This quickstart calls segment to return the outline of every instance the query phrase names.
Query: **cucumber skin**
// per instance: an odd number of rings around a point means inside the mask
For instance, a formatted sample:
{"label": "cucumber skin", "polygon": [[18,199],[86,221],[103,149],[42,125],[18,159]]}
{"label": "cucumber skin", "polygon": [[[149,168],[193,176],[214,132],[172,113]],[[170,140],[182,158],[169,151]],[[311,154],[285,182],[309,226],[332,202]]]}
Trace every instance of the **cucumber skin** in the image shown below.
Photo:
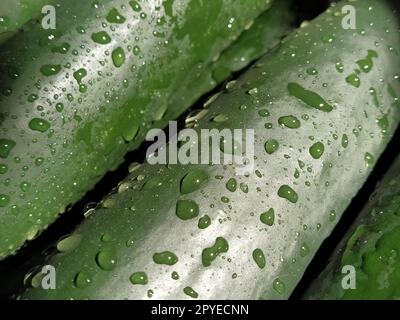
{"label": "cucumber skin", "polygon": [[[44,31],[35,20],[24,27],[27,32],[18,34],[0,49],[1,91],[12,88],[12,96],[0,95],[0,139],[11,139],[17,143],[7,158],[0,158],[0,164],[8,166],[8,171],[0,176],[2,187],[0,194],[10,198],[8,205],[0,208],[0,260],[17,251],[26,240],[31,240],[56,219],[70,205],[81,199],[107,171],[115,168],[121,163],[126,152],[136,149],[144,139],[146,132],[152,127],[163,127],[171,119],[181,113],[206,91],[216,85],[215,81],[204,86],[194,81],[190,89],[184,85],[190,78],[200,79],[211,72],[212,60],[232,43],[246,26],[264,10],[270,7],[270,1],[254,0],[251,7],[247,1],[220,0],[211,2],[154,0],[141,3],[142,12],[134,12],[126,0],[110,1],[98,1],[98,9],[92,8],[92,2],[74,0],[70,1],[59,0],[57,10],[57,30]],[[103,29],[101,25],[110,9],[115,7],[128,20],[123,24],[107,23],[108,27]],[[110,53],[120,45],[125,49],[126,61],[120,68],[114,68]],[[33,131],[27,126],[32,118],[43,118],[51,124],[51,128],[46,132]],[[94,43],[91,38],[92,33],[105,29],[115,42],[105,45]],[[47,77],[41,74],[40,67],[50,63],[64,66],[59,74]],[[88,88],[86,93],[80,93],[78,84],[72,74],[86,65],[87,75],[81,80]],[[71,46],[66,54],[54,53],[51,49],[65,42]],[[138,44],[144,57],[137,57],[127,47]],[[200,33],[197,27],[198,23],[210,26],[207,33]],[[151,16],[161,16],[166,22],[159,27]],[[228,30],[224,22],[234,17],[236,25]],[[30,183],[30,190],[22,192],[20,186],[26,182]],[[181,87],[186,89],[185,97],[175,97]],[[29,94],[36,94],[39,98],[33,102],[27,101]],[[56,109],[57,102],[65,104],[61,114]],[[154,30],[164,33],[164,38],[158,38],[153,35]],[[35,163],[37,158],[44,158],[44,163],[38,167]],[[51,34],[56,35],[54,42],[46,40]],[[20,73],[16,80],[10,78],[16,71]],[[135,25],[134,32],[128,28],[128,22]],[[161,41],[169,40],[169,45],[163,48]],[[85,34],[80,34],[77,29],[84,26]],[[70,103],[66,94],[72,94],[74,99]],[[127,88],[123,84],[124,79],[130,80]],[[140,13],[146,13],[146,19],[140,18]],[[139,43],[134,40],[134,36],[140,36]],[[97,60],[106,61],[103,67]],[[36,110],[37,106],[42,106],[44,110]],[[115,32],[110,31],[110,26],[115,27]],[[34,87],[38,80],[40,89]],[[119,8],[122,4],[127,7],[123,10]],[[78,50],[78,56],[74,55],[73,50]],[[136,127],[140,131],[134,136]],[[66,67],[67,60],[71,68]],[[134,64],[136,69],[130,70]]]}
{"label": "cucumber skin", "polygon": [[[286,39],[278,52],[266,56],[207,108],[209,113],[198,122],[198,128],[254,128],[256,136],[255,145],[255,167],[261,174],[260,178],[253,173],[248,177],[236,177],[238,183],[246,182],[250,191],[244,194],[239,188],[233,193],[225,189],[225,185],[235,174],[234,166],[153,166],[145,164],[131,173],[120,185],[78,228],[72,236],[81,236],[81,243],[69,252],[56,254],[49,262],[57,271],[57,290],[29,289],[22,295],[22,299],[148,299],[148,290],[153,290],[152,299],[190,299],[182,290],[189,286],[197,292],[199,299],[284,299],[289,297],[321,243],[330,234],[336,223],[330,220],[330,211],[335,210],[338,219],[365,181],[373,166],[366,164],[364,155],[368,152],[378,159],[400,121],[400,111],[393,97],[387,93],[387,83],[398,73],[399,65],[397,54],[387,49],[387,44],[395,47],[400,44],[397,17],[385,1],[366,0],[349,2],[357,8],[358,30],[343,30],[339,13],[344,1]],[[318,93],[334,106],[332,113],[309,108],[287,92],[287,82],[295,82]],[[191,199],[199,205],[200,217],[206,214],[211,217],[211,225],[205,229],[197,228],[197,219],[183,221],[176,217],[175,206],[178,199]],[[359,75],[362,80],[359,89],[347,84],[344,78],[354,70],[356,61],[362,59],[369,49],[377,50],[379,56],[371,72]],[[195,169],[206,170],[210,180],[198,190],[190,194],[180,195],[180,182],[185,175]],[[229,250],[217,257],[208,268],[202,266],[202,251],[214,244],[218,237],[226,238]],[[311,118],[298,129],[290,129],[277,126],[278,118],[285,115],[295,115],[300,119],[306,113]],[[174,266],[156,265],[152,259],[154,252],[172,251],[179,259]],[[292,186],[298,194],[298,202],[294,204],[277,196],[278,190],[284,184]],[[95,262],[100,251],[108,253],[115,263],[113,271],[103,271]],[[325,152],[318,161],[307,152],[315,141],[325,142]],[[275,224],[270,228],[260,222],[260,214],[271,208],[275,209]],[[148,277],[148,285],[132,285],[128,279],[135,272],[145,272]],[[256,248],[263,249],[267,266],[261,270],[253,260],[252,253]],[[270,138],[278,139],[281,147],[272,155],[265,154],[264,143]],[[91,280],[87,287],[78,289],[73,282],[79,272],[86,274]],[[389,122],[384,133],[375,120],[390,112]],[[373,86],[380,97],[380,108],[375,106],[369,92]],[[229,120],[221,124],[210,121],[216,114],[227,114]],[[346,132],[349,142],[345,149],[334,135],[341,137]],[[307,75],[306,70],[311,66],[317,67],[318,76]],[[267,107],[270,113],[269,118],[262,117],[257,113]],[[339,60],[344,66],[344,73],[337,72],[335,66]],[[268,130],[263,126],[267,122],[274,123],[274,129]],[[180,275],[177,281],[170,277],[174,270]],[[222,195],[231,198],[229,203],[221,202]],[[305,168],[299,169],[298,160],[305,161]],[[301,173],[298,179],[292,177],[296,169]],[[276,287],[283,290],[273,290],[277,279],[281,280]],[[398,95],[399,85],[391,82]],[[310,187],[305,187],[306,180],[311,182]],[[356,135],[351,132],[361,126]],[[328,41],[334,32],[334,41]],[[377,47],[373,44],[377,41],[381,44]]]}
{"label": "cucumber skin", "polygon": [[44,5],[50,5],[56,1],[52,0],[2,0],[0,3],[0,17],[9,21],[7,24],[0,24],[0,44],[4,43],[22,28],[24,24],[30,20],[39,16]]}
{"label": "cucumber skin", "polygon": [[[314,280],[306,292],[304,299],[322,299],[337,300],[342,299],[361,300],[400,300],[400,260],[398,254],[400,250],[400,157],[395,162],[382,180],[377,186],[368,203],[364,208],[344,238],[335,250],[327,266],[318,278]],[[344,290],[341,285],[343,275],[341,271],[344,265],[354,265],[356,273],[356,289]]]}

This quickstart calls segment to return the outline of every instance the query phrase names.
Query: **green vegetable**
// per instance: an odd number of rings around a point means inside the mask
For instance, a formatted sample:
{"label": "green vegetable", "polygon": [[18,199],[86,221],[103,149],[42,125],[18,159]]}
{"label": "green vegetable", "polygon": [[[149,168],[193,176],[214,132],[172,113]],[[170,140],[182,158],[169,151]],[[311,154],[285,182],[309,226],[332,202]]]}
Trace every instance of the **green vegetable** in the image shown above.
{"label": "green vegetable", "polygon": [[[0,176],[1,189],[0,216],[0,259],[15,252],[25,241],[33,239],[70,205],[79,200],[108,171],[117,167],[127,152],[138,148],[150,127],[162,127],[186,109],[199,97],[217,84],[210,76],[216,59],[263,10],[269,8],[271,1],[259,0],[228,0],[203,1],[195,0],[155,0],[142,2],[121,0],[111,1],[96,1],[60,0],[56,10],[57,30],[43,30],[40,23],[33,21],[25,27],[26,31],[15,36],[0,49],[1,72],[0,103],[0,165],[2,169]],[[272,31],[271,47],[278,34]],[[261,55],[265,49],[257,47],[256,51]],[[240,48],[236,48],[237,55],[242,55]],[[229,68],[230,58],[226,58],[226,64]],[[266,22],[266,28],[275,26]],[[211,79],[205,85],[203,79]],[[245,56],[254,57],[246,51]]]}
{"label": "green vegetable", "polygon": [[369,202],[357,218],[353,225],[332,256],[328,265],[317,279],[312,283],[305,296],[306,299],[400,299],[400,259],[399,255],[400,249],[400,159],[399,157],[385,176],[382,182],[378,185]]}
{"label": "green vegetable", "polygon": [[30,20],[39,16],[42,11],[42,8],[46,5],[51,5],[55,0],[2,0],[0,3],[0,44],[6,41],[22,28],[24,24]]}
{"label": "green vegetable", "polygon": [[[80,244],[69,252],[56,254],[48,263],[56,267],[57,290],[28,289],[22,298],[29,299],[183,299],[196,297],[200,299],[284,299],[290,295],[319,246],[330,233],[343,212],[366,179],[373,166],[373,160],[379,157],[399,123],[400,111],[393,96],[388,93],[388,84],[399,95],[398,81],[393,78],[398,74],[399,63],[397,52],[387,47],[398,48],[400,41],[396,15],[385,1],[364,0],[348,2],[356,7],[358,30],[343,30],[341,9],[345,2],[334,7],[287,38],[279,50],[260,60],[250,70],[210,103],[197,119],[196,133],[203,129],[255,129],[254,169],[247,175],[236,175],[238,165],[135,165],[130,174],[70,236],[83,238]],[[346,83],[346,77],[357,68],[357,62],[368,54],[369,49],[377,53],[372,70],[359,73],[360,87]],[[294,129],[279,125],[279,118],[292,115],[300,120],[300,127]],[[212,150],[220,148],[226,153],[237,152],[240,141],[235,141],[235,148],[225,139]],[[90,277],[90,285],[80,289],[74,280],[80,272]],[[99,254],[106,256],[114,268],[110,272],[95,260]],[[146,284],[135,285],[128,279],[140,272]],[[271,154],[265,147],[265,142],[274,138],[278,143]],[[188,144],[181,144],[182,151],[202,144],[193,140]],[[204,229],[199,221],[207,215],[210,221]],[[310,76],[306,71],[311,67],[318,71]],[[375,106],[372,88],[380,100]],[[385,128],[376,120],[385,116]],[[343,64],[343,72],[336,71],[337,63]],[[164,254],[162,261],[153,257]],[[101,241],[106,234],[109,241]]]}

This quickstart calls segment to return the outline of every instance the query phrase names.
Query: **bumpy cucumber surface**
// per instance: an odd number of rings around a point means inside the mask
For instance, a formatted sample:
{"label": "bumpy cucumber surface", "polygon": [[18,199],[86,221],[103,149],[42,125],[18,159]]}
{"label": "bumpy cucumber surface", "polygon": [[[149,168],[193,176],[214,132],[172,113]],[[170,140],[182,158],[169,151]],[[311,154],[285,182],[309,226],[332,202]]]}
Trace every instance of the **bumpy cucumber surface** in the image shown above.
{"label": "bumpy cucumber surface", "polygon": [[[236,176],[236,165],[151,165],[133,166],[130,174],[72,234],[57,243],[58,253],[48,262],[55,267],[57,283],[56,290],[44,290],[40,285],[40,273],[36,274],[32,283],[40,286],[26,290],[22,298],[29,299],[254,299],[283,299],[288,297],[322,242],[330,233],[344,210],[362,185],[398,125],[400,112],[395,96],[400,92],[396,77],[399,71],[398,52],[394,49],[400,45],[397,16],[386,1],[362,0],[341,3],[288,37],[278,51],[263,58],[208,106],[208,110],[196,124],[195,129],[233,129],[246,128],[255,130],[255,169],[248,176]],[[357,30],[342,29],[342,5],[354,5],[357,12]],[[222,143],[221,148],[226,152],[230,150]]]}
{"label": "bumpy cucumber surface", "polygon": [[[210,75],[214,61],[264,9],[269,8],[271,0],[227,0],[205,1],[162,0],[143,1],[129,0],[101,1],[59,0],[56,5],[57,29],[44,31],[37,21],[25,27],[26,31],[15,36],[0,49],[1,70],[0,123],[0,259],[14,252],[27,240],[31,240],[71,204],[78,200],[108,171],[121,163],[126,152],[138,148],[150,126],[162,127],[168,120],[182,112],[204,93],[202,85],[191,79],[202,79],[204,74]],[[214,81],[204,86],[206,90],[215,85]],[[184,97],[175,95],[184,88]],[[190,79],[192,86],[186,86]]]}
{"label": "bumpy cucumber surface", "polygon": [[[327,267],[316,280],[312,283],[305,296],[306,299],[400,299],[400,202],[400,157],[395,163],[378,186],[367,204],[344,239],[334,252]],[[344,266],[353,266],[355,273],[351,274],[352,280],[348,277],[350,273]],[[355,287],[351,287],[350,281],[354,281]]]}
{"label": "bumpy cucumber surface", "polygon": [[43,6],[52,4],[55,0],[2,0],[0,3],[0,44],[4,42],[11,37],[22,28],[24,24],[30,20],[39,16],[42,10]]}

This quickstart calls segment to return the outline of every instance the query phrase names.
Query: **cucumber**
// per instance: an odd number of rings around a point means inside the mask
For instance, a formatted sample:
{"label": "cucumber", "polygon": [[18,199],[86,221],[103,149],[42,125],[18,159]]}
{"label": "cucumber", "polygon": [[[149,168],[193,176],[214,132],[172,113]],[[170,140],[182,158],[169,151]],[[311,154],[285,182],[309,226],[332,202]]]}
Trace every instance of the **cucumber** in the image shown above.
{"label": "cucumber", "polygon": [[30,20],[39,16],[42,12],[42,8],[46,5],[50,5],[55,1],[51,0],[2,0],[0,3],[0,44],[6,41],[22,28],[24,24]]}
{"label": "cucumber", "polygon": [[[398,158],[377,187],[367,204],[335,251],[328,265],[317,279],[315,279],[307,291],[304,298],[309,299],[375,299],[400,299],[400,260],[398,254],[400,250],[400,158]],[[350,274],[344,266],[352,266],[353,285],[348,277]]]}
{"label": "cucumber", "polygon": [[[15,36],[0,49],[1,72],[0,105],[0,235],[0,259],[16,252],[25,241],[33,239],[71,205],[80,199],[108,171],[118,166],[126,153],[139,147],[150,127],[163,127],[171,118],[181,113],[210,88],[216,85],[216,80],[203,86],[202,77],[210,74],[215,60],[259,14],[270,7],[271,0],[235,1],[231,0],[199,1],[167,0],[137,1],[133,0],[97,1],[60,0],[57,4],[57,30],[43,30],[38,22],[33,21],[24,27],[26,31]],[[197,28],[204,24],[208,29]],[[184,89],[185,95],[177,96]],[[192,87],[186,86],[191,81]]]}
{"label": "cucumber", "polygon": [[[41,273],[34,274],[33,288],[28,288],[21,299],[287,299],[320,245],[330,233],[343,212],[362,185],[396,129],[400,119],[400,110],[388,90],[389,85],[398,96],[400,87],[393,80],[399,69],[397,51],[388,49],[398,47],[400,43],[396,14],[387,1],[364,0],[360,1],[342,2],[289,36],[275,52],[267,55],[217,97],[213,96],[206,109],[198,115],[194,128],[198,134],[201,129],[255,129],[254,168],[248,175],[236,175],[238,166],[230,165],[133,164],[128,177],[97,207],[73,233],[57,243],[58,252],[47,262],[55,268],[57,282],[55,290],[44,290],[40,284]],[[342,29],[342,5],[354,5],[357,12],[357,30]],[[373,66],[364,72],[356,71],[361,83],[357,87],[347,82],[368,54],[369,50],[374,50]],[[232,144],[220,143],[225,153],[232,149]],[[374,96],[380,101],[376,106]]]}

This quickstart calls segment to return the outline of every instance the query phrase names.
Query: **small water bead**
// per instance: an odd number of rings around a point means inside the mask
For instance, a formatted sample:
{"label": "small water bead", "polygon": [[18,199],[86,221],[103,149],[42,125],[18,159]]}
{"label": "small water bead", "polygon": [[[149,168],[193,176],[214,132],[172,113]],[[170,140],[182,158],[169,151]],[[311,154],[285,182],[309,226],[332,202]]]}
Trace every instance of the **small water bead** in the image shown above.
{"label": "small water bead", "polygon": [[335,210],[331,210],[329,214],[329,220],[332,222],[336,220],[336,212]]}
{"label": "small water bead", "polygon": [[297,203],[298,199],[298,195],[291,187],[287,185],[284,185],[280,187],[278,191],[278,196],[287,200],[292,203]]}
{"label": "small water bead", "polygon": [[360,79],[356,73],[353,73],[346,77],[346,82],[351,85],[357,88],[359,88],[361,84],[361,80]]}
{"label": "small water bead", "polygon": [[157,264],[169,265],[169,266],[173,265],[178,262],[178,257],[173,253],[169,251],[163,251],[165,252],[155,253],[153,256],[153,261]]}
{"label": "small water bead", "polygon": [[0,207],[6,207],[10,202],[10,198],[9,196],[4,194],[0,194]]}
{"label": "small water bead", "polygon": [[47,131],[51,126],[49,122],[43,119],[39,118],[35,118],[31,120],[28,125],[31,130],[38,131],[43,133]]}
{"label": "small water bead", "polygon": [[262,109],[260,110],[259,110],[258,114],[260,115],[258,116],[264,117],[268,117],[270,114],[268,110],[266,109]]}
{"label": "small water bead", "polygon": [[258,248],[254,250],[252,254],[253,259],[256,263],[259,268],[262,269],[265,267],[266,263],[265,255],[261,249]]}
{"label": "small water bead", "polygon": [[27,99],[29,103],[30,102],[33,102],[37,100],[38,99],[38,95],[34,94],[30,94]]}
{"label": "small water bead", "polygon": [[306,71],[308,75],[317,75],[318,73],[317,69],[313,67],[311,67],[306,70]]}
{"label": "small water bead", "polygon": [[275,217],[275,213],[273,208],[270,208],[269,210],[265,212],[260,215],[260,221],[265,224],[269,226],[272,226],[274,223]]}
{"label": "small water bead", "polygon": [[235,192],[237,189],[237,182],[235,178],[231,178],[227,181],[226,185],[226,189],[230,191],[231,192]]}
{"label": "small water bead", "polygon": [[8,170],[8,166],[5,164],[0,164],[0,174],[4,174],[7,173]]}
{"label": "small water bead", "polygon": [[286,289],[284,282],[281,279],[277,278],[273,281],[273,288],[278,294],[283,295],[285,293]]}
{"label": "small water bead", "polygon": [[211,218],[207,215],[205,215],[199,219],[198,224],[198,228],[201,229],[205,229],[210,226],[211,222]]}
{"label": "small water bead", "polygon": [[223,123],[229,120],[229,119],[228,115],[224,114],[219,114],[215,116],[212,120],[213,122],[218,123]]}
{"label": "small water bead", "polygon": [[319,159],[324,153],[325,148],[324,144],[320,142],[317,142],[311,146],[309,150],[311,156],[315,159]]}
{"label": "small water bead", "polygon": [[239,187],[242,192],[247,194],[249,190],[249,188],[247,184],[243,182],[241,183],[240,183]]}
{"label": "small water bead", "polygon": [[192,287],[185,287],[183,290],[184,293],[192,298],[198,298],[198,293],[191,288]]}
{"label": "small water bead", "polygon": [[0,138],[0,158],[2,158],[4,159],[8,157],[12,149],[16,146],[16,142],[14,141],[13,140]]}
{"label": "small water bead", "polygon": [[117,259],[114,254],[109,251],[105,250],[101,251],[96,255],[96,261],[99,267],[104,270],[106,271],[110,271],[114,269],[116,267]]}
{"label": "small water bead", "polygon": [[77,233],[73,233],[75,234],[65,236],[58,241],[56,247],[59,252],[63,252],[63,253],[72,251],[77,248],[80,243],[82,239],[82,235]]}
{"label": "small water bead", "polygon": [[191,193],[199,189],[203,183],[207,182],[209,178],[208,174],[205,170],[197,169],[199,170],[194,170],[188,173],[182,180],[180,188],[180,193],[185,194]]}
{"label": "small water bead", "polygon": [[114,8],[110,10],[106,17],[106,20],[111,23],[116,23],[121,24],[125,22],[126,20],[126,18],[120,14],[116,8]]}
{"label": "small water bead", "polygon": [[31,186],[32,185],[28,182],[24,181],[22,183],[21,181],[20,188],[22,192],[28,192]]}
{"label": "small water bead", "polygon": [[179,274],[175,271],[174,270],[171,274],[171,278],[174,280],[178,280],[179,278]]}
{"label": "small water bead", "polygon": [[206,248],[202,251],[202,263],[204,267],[206,267],[210,266],[212,262],[216,259],[219,254],[226,252],[229,250],[229,246],[227,240],[222,237],[217,237],[217,238],[213,246]]}
{"label": "small water bead", "polygon": [[336,69],[339,73],[343,73],[344,71],[344,66],[341,62],[337,62],[335,65]]}
{"label": "small water bead", "polygon": [[308,246],[306,245],[308,244],[303,243],[300,248],[300,256],[302,257],[306,257],[310,252],[310,250]]}
{"label": "small water bead", "polygon": [[306,89],[304,88],[300,85],[296,83],[289,83],[288,86],[288,90],[291,95],[297,98],[302,101],[309,106],[316,109],[326,112],[331,112],[334,108],[324,100],[321,96],[314,92]]}
{"label": "small water bead", "polygon": [[348,137],[346,134],[343,134],[341,142],[341,144],[343,148],[347,148],[349,142]]}
{"label": "small water bead", "polygon": [[92,281],[91,277],[86,273],[81,271],[77,273],[74,279],[74,283],[77,288],[84,288],[88,286]]}
{"label": "small water bead", "polygon": [[124,51],[120,46],[112,51],[112,60],[115,67],[120,67],[124,64],[125,60],[125,53]]}
{"label": "small water bead", "polygon": [[50,76],[58,74],[61,70],[61,65],[47,64],[49,65],[43,65],[40,69],[41,73],[46,76]]}
{"label": "small water bead", "polygon": [[187,220],[192,219],[198,216],[199,212],[199,207],[197,203],[192,200],[178,200],[176,206],[176,210],[175,212],[178,217],[183,220]]}
{"label": "small water bead", "polygon": [[148,278],[146,273],[144,272],[136,272],[132,274],[129,279],[132,284],[135,285],[146,285],[148,282]]}
{"label": "small water bead", "polygon": [[300,128],[301,124],[300,120],[297,117],[289,115],[290,116],[284,116],[279,118],[278,121],[279,125],[284,126],[291,129],[295,129]]}
{"label": "small water bead", "polygon": [[374,163],[374,157],[368,152],[366,152],[364,156],[364,159],[367,167],[369,167],[373,165]]}
{"label": "small water bead", "polygon": [[108,34],[108,33],[104,31],[99,31],[101,32],[93,33],[91,37],[93,41],[99,44],[107,44],[111,42],[111,38]]}

